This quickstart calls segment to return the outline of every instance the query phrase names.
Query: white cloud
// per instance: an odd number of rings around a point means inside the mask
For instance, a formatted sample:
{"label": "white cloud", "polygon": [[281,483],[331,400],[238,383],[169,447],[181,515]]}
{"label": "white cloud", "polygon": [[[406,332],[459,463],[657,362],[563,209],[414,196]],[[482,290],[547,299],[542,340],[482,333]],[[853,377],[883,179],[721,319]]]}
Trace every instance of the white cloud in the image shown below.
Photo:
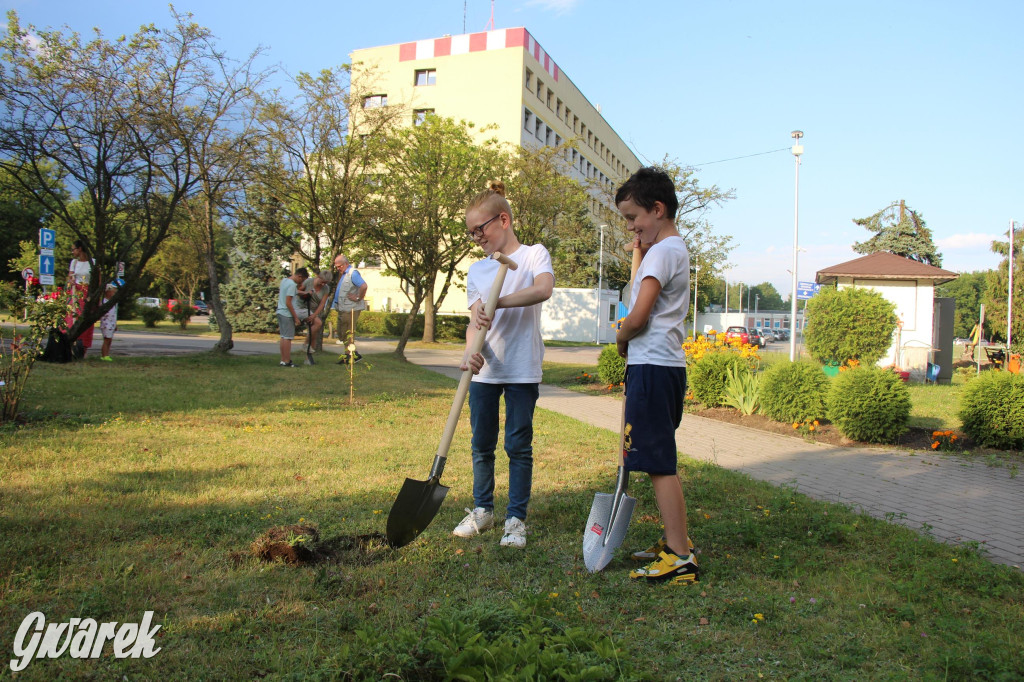
{"label": "white cloud", "polygon": [[558,15],[564,14],[570,12],[580,4],[582,0],[529,0],[526,6],[538,6],[544,9],[553,11]]}
{"label": "white cloud", "polygon": [[960,249],[981,250],[989,251],[992,240],[1000,239],[998,235],[979,233],[966,233],[964,234],[956,234],[936,240],[936,245],[940,251],[944,251],[952,249]]}

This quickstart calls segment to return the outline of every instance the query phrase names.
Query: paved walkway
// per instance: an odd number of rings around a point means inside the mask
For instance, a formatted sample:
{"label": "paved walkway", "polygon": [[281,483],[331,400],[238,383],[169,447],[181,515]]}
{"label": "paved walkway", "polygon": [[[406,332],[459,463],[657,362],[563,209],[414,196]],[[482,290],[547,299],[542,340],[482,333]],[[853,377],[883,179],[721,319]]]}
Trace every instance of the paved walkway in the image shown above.
{"label": "paved walkway", "polygon": [[[788,486],[815,499],[844,504],[880,519],[895,522],[916,530],[925,530],[936,539],[953,543],[972,541],[981,543],[991,560],[1020,568],[1024,563],[1024,477],[1011,477],[1011,470],[929,453],[913,453],[892,449],[833,447],[686,414],[676,435],[679,452],[774,484]],[[586,395],[542,384],[538,406],[602,428],[619,431],[622,407],[616,398]],[[459,352],[410,349],[405,352],[408,360],[457,379]],[[556,362],[596,363],[597,350],[590,348],[547,348],[545,359]]]}

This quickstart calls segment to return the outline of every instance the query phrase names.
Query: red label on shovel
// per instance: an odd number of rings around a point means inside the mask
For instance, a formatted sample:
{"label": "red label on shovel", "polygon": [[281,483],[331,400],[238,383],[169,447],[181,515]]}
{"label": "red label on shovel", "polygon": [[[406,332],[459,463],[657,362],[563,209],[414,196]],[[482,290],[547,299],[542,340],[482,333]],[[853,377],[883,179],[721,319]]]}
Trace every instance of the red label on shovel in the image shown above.
{"label": "red label on shovel", "polygon": [[596,535],[601,536],[603,533],[604,527],[599,524],[595,523],[589,530]]}

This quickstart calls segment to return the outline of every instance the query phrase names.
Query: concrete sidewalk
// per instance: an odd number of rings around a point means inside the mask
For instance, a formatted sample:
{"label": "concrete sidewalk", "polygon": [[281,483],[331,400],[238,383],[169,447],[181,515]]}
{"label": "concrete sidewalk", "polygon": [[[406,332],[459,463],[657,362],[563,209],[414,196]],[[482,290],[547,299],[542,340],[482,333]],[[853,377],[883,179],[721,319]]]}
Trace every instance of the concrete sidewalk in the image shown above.
{"label": "concrete sidewalk", "polygon": [[[879,448],[837,448],[685,414],[676,438],[680,453],[778,485],[788,486],[815,499],[848,505],[869,515],[925,532],[937,539],[952,543],[979,542],[991,560],[1018,568],[1024,564],[1024,478],[1013,476],[1011,469],[926,453]],[[615,397],[590,396],[542,384],[538,406],[614,432],[620,429],[621,405]],[[407,349],[409,361],[458,379],[460,352]],[[544,359],[556,362],[596,362],[597,349],[585,348],[573,349],[548,348]]]}

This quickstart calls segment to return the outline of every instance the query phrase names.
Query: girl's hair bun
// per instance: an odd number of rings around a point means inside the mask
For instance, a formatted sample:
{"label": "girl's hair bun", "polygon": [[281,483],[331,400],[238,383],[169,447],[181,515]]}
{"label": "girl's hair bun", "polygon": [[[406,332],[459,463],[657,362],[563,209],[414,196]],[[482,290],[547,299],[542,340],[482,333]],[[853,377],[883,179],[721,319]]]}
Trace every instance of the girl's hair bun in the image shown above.
{"label": "girl's hair bun", "polygon": [[505,184],[500,180],[493,180],[488,183],[488,188],[492,191],[504,197],[505,195]]}

